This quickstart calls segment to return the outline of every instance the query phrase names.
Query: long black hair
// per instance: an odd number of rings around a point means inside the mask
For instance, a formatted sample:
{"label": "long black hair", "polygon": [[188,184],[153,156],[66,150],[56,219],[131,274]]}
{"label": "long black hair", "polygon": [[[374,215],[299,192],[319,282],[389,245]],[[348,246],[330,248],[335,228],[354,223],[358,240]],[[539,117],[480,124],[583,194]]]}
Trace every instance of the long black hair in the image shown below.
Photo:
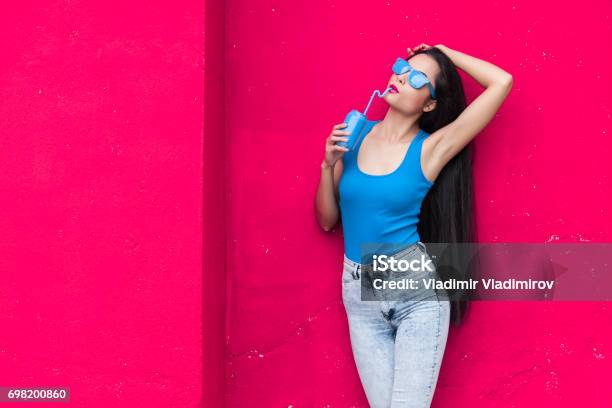
{"label": "long black hair", "polygon": [[[472,164],[473,146],[469,143],[445,165],[423,201],[417,227],[421,240],[425,243],[476,243],[476,229],[474,215]],[[437,62],[440,71],[434,82],[437,100],[436,107],[431,111],[423,113],[419,120],[419,127],[427,132],[432,133],[454,121],[467,106],[462,80],[455,66],[448,56],[433,46],[432,48],[417,51],[412,55],[427,54]],[[451,301],[451,321],[456,325],[462,322],[467,311],[468,297],[464,295]]]}

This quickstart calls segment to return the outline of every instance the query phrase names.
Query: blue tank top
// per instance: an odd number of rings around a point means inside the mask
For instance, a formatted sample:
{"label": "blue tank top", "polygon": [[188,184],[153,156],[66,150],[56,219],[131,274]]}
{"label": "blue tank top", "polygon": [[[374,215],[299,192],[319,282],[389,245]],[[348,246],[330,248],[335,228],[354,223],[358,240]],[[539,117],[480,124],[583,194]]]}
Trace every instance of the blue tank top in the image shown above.
{"label": "blue tank top", "polygon": [[417,230],[421,203],[433,184],[423,174],[420,161],[423,141],[429,134],[421,129],[412,141],[399,167],[391,173],[383,175],[374,175],[363,173],[357,166],[357,156],[362,142],[377,122],[368,120],[365,125],[360,139],[354,149],[345,153],[343,157],[343,171],[339,184],[339,203],[343,228],[345,252],[348,258],[355,262],[361,262],[361,244],[376,244],[380,243],[405,246],[421,240]]}

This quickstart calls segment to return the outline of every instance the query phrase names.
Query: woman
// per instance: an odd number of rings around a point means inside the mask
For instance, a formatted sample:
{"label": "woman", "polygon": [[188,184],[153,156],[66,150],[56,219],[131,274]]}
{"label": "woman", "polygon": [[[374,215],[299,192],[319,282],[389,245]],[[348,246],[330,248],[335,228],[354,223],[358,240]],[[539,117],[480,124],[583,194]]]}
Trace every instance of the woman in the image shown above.
{"label": "woman", "polygon": [[[430,259],[424,242],[475,242],[472,203],[471,141],[490,122],[511,90],[513,81],[509,73],[490,63],[442,45],[430,46],[421,44],[413,50],[409,47],[407,60],[398,59],[388,83],[392,89],[383,96],[389,107],[383,120],[367,122],[359,140],[351,151],[335,143],[347,141],[348,132],[341,130],[346,124],[335,125],[326,142],[315,206],[318,223],[326,231],[330,231],[342,216],[344,239],[343,301],[348,319],[352,350],[362,384],[371,407],[426,407],[431,404],[446,343],[451,316],[454,322],[461,322],[465,308],[453,303],[452,316],[449,302],[434,292],[410,300],[361,301],[363,268],[363,243],[388,243],[404,245],[400,256],[406,259]],[[467,107],[462,82],[455,67],[460,68],[484,87],[484,91]]]}

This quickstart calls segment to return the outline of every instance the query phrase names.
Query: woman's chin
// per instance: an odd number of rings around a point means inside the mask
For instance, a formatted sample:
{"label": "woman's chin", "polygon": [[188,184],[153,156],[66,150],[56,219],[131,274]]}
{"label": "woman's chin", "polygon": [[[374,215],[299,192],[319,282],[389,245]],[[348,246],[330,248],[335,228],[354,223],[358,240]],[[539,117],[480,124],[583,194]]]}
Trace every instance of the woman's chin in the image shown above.
{"label": "woman's chin", "polygon": [[382,98],[388,105],[392,106],[397,103],[397,94],[394,94],[388,93]]}

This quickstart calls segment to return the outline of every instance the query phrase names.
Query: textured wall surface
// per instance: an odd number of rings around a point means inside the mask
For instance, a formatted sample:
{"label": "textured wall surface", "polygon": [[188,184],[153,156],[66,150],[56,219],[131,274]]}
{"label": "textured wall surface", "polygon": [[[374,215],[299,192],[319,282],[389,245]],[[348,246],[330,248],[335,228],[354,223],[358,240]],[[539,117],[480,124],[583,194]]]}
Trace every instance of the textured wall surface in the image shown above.
{"label": "textured wall surface", "polygon": [[139,2],[31,1],[2,3],[0,11],[0,199],[2,211],[0,218],[0,384],[17,386],[70,385],[72,407],[197,407],[201,397],[202,359],[201,329],[203,62],[203,4],[197,1]]}
{"label": "textured wall surface", "polygon": [[[514,75],[514,89],[492,123],[476,139],[475,173],[478,232],[482,242],[606,242],[611,240],[610,176],[611,126],[610,76],[611,2],[593,0],[583,7],[546,2],[516,1],[440,2],[430,5],[393,1],[358,3],[345,1],[292,2],[231,0],[227,2],[227,110],[230,169],[229,179],[231,220],[228,232],[229,274],[227,392],[228,407],[367,407],[351,354],[345,313],[341,301],[342,229],[326,234],[315,223],[313,203],[325,138],[352,108],[363,109],[373,89],[385,86],[395,57],[421,42],[440,43],[497,64]],[[608,383],[612,369],[612,309],[605,303],[474,303],[466,324],[451,331],[433,406],[440,407],[608,407],[612,392]],[[480,87],[462,72],[469,101],[480,92]],[[369,117],[380,119],[386,106],[378,100]]]}

